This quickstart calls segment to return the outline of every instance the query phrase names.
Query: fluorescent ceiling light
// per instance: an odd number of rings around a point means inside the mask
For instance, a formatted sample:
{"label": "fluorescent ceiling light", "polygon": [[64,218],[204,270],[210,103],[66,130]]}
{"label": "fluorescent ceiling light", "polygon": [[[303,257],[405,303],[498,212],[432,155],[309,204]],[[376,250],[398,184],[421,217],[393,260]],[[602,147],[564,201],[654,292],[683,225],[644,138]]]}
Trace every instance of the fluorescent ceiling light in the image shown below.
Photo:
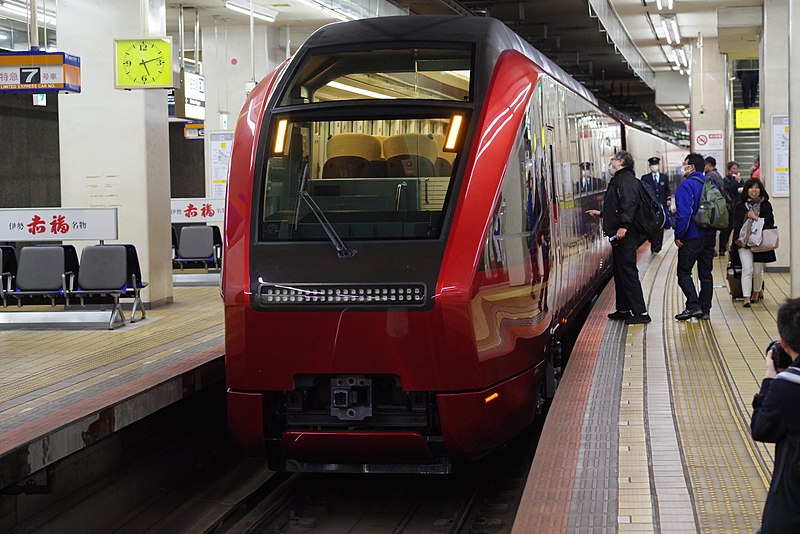
{"label": "fluorescent ceiling light", "polygon": [[360,17],[353,16],[339,11],[334,9],[314,0],[298,0],[302,3],[308,6],[319,9],[325,13],[338,19],[342,21],[347,21],[356,20]]}
{"label": "fluorescent ceiling light", "polygon": [[[6,0],[0,3],[0,11],[4,11],[8,13],[22,17],[22,22],[27,22],[29,17],[29,12],[27,6],[27,2],[16,0]],[[49,26],[56,26],[56,18],[54,12],[39,8],[37,11],[37,20],[42,23],[45,23]]]}
{"label": "fluorescent ceiling light", "polygon": [[662,17],[661,20],[663,30],[668,44],[672,44],[672,39],[670,35],[668,23],[666,19]]}
{"label": "fluorescent ceiling light", "polygon": [[672,10],[673,6],[673,0],[656,0],[656,4],[659,11],[665,8],[668,10]]}
{"label": "fluorescent ceiling light", "polygon": [[681,40],[680,36],[680,32],[677,24],[677,20],[675,16],[673,16],[670,20],[671,26],[674,32],[674,39],[677,44],[680,44]]}
{"label": "fluorescent ceiling light", "polygon": [[668,44],[680,44],[681,39],[676,17],[675,15],[665,16],[661,15],[661,24],[665,34]]}
{"label": "fluorescent ceiling light", "polygon": [[681,49],[678,49],[678,54],[682,63],[684,67],[688,68],[688,59],[686,54],[683,48],[679,48]]}
{"label": "fluorescent ceiling light", "polygon": [[364,89],[344,84],[337,82],[333,81],[326,84],[329,87],[336,89],[342,90],[360,95],[378,99],[393,99],[394,97]]}
{"label": "fluorescent ceiling light", "polygon": [[[278,12],[264,7],[253,5],[252,8],[252,13],[253,17],[262,20],[269,22],[275,22]],[[240,3],[227,0],[225,3],[225,7],[242,14],[249,16],[251,13],[250,5]]]}

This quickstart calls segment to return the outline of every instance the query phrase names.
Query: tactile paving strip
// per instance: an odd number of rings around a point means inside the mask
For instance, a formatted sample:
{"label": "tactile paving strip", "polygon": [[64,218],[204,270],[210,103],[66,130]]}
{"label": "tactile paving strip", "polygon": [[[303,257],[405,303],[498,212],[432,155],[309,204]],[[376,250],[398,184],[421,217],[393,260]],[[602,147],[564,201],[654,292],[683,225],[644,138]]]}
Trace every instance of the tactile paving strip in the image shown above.
{"label": "tactile paving strip", "polygon": [[[724,355],[717,350],[714,338],[718,323],[690,321],[684,322],[673,321],[671,316],[683,309],[684,296],[675,283],[666,287],[664,305],[665,335],[673,393],[675,418],[679,427],[681,447],[690,479],[699,528],[703,532],[754,532],[758,529],[768,482],[764,459],[749,434],[749,414],[741,409],[738,392],[734,391]],[[728,296],[723,284],[715,290],[717,301]],[[677,263],[676,254],[669,267],[674,271]],[[717,305],[712,310],[712,318],[719,313]],[[719,286],[719,269],[715,274]]]}
{"label": "tactile paving strip", "polygon": [[624,323],[620,321],[609,322],[600,347],[594,376],[584,418],[569,517],[568,531],[573,532],[589,529],[596,533],[616,533],[616,512],[618,505],[618,433],[622,374],[624,354]]}

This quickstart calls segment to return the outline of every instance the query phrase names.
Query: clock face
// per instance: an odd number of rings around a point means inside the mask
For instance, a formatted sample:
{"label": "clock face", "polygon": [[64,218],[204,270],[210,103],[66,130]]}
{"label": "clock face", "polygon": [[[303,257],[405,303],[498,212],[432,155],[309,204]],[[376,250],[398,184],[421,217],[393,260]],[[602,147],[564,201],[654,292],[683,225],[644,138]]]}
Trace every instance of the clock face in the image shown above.
{"label": "clock face", "polygon": [[157,88],[172,87],[172,47],[171,38],[120,39],[115,40],[116,54],[116,87],[125,89],[130,88]]}

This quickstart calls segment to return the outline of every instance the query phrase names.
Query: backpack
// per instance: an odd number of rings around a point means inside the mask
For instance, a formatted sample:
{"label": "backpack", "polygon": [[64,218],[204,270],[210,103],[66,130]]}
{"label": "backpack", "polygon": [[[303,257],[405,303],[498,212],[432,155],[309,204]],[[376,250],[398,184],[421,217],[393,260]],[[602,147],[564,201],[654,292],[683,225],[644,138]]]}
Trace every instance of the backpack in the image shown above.
{"label": "backpack", "polygon": [[652,185],[641,180],[638,180],[640,186],[639,191],[639,197],[638,207],[633,222],[637,230],[648,237],[664,227],[666,218],[662,204],[658,201],[655,189]]}
{"label": "backpack", "polygon": [[690,177],[696,181],[703,183],[703,187],[698,208],[693,217],[696,224],[699,228],[709,230],[723,230],[727,228],[729,223],[729,219],[728,206],[725,197],[710,179],[703,181],[695,176]]}

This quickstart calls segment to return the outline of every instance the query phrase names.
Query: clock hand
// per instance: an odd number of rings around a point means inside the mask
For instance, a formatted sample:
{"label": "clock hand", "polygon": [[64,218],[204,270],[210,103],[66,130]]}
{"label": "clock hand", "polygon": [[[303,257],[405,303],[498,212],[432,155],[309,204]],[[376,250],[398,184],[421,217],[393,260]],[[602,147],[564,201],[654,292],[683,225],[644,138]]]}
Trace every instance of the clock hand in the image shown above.
{"label": "clock hand", "polygon": [[145,69],[147,73],[148,76],[150,76],[149,70],[145,61],[144,60],[140,62],[140,66],[141,64]]}

